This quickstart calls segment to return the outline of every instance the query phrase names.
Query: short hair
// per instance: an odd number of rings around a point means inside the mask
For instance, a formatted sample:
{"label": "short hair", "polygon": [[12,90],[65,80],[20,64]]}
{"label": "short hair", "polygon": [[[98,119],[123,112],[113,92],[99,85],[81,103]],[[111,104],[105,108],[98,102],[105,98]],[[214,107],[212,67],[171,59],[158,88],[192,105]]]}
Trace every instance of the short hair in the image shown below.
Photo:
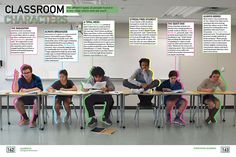
{"label": "short hair", "polygon": [[68,73],[67,70],[64,69],[59,71],[59,75],[63,74],[64,75],[67,77],[68,77]]}
{"label": "short hair", "polygon": [[32,74],[32,67],[31,66],[27,64],[24,64],[20,67],[21,73],[24,73],[22,72],[26,70],[29,69]]}
{"label": "short hair", "polygon": [[214,69],[209,77],[211,78],[214,74],[216,74],[221,75],[220,71],[216,69],[215,70]]}
{"label": "short hair", "polygon": [[170,70],[168,77],[169,75],[169,78],[174,76],[178,77],[179,75],[177,71],[176,70],[172,70],[171,72]]}
{"label": "short hair", "polygon": [[141,65],[142,64],[140,63],[145,62],[149,65],[150,64],[150,60],[147,58],[141,58],[139,61],[140,67]]}
{"label": "short hair", "polygon": [[96,66],[92,68],[90,73],[93,77],[96,76],[104,76],[105,75],[105,71],[100,67],[98,66]]}

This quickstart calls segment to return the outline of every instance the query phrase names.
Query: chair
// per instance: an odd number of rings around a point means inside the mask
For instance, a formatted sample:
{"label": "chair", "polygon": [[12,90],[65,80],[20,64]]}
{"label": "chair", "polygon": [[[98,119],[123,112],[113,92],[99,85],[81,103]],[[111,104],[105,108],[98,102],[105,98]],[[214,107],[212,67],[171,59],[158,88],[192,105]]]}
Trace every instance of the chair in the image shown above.
{"label": "chair", "polygon": [[[55,120],[56,122],[55,117],[57,117],[55,110],[55,105],[53,105],[52,110],[52,124],[54,124]],[[73,107],[75,114],[75,115],[78,120],[78,116],[76,108],[73,102],[71,100],[70,105],[70,107]],[[72,124],[72,119],[70,114],[69,117],[69,124]],[[64,111],[65,112],[66,112],[65,109],[63,102],[61,105]]]}
{"label": "chair", "polygon": [[140,109],[153,109],[154,121],[154,126],[156,124],[157,116],[157,106],[154,104],[153,104],[149,106],[143,106],[139,104],[141,103],[138,103],[136,109],[134,118],[136,126],[139,127],[139,113]]}

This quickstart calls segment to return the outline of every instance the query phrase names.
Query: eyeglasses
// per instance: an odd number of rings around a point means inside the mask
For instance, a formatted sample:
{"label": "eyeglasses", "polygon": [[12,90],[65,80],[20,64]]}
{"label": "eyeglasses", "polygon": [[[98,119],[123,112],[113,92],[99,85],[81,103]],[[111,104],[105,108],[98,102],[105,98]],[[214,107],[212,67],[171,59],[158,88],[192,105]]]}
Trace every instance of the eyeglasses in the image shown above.
{"label": "eyeglasses", "polygon": [[30,74],[32,72],[24,72],[26,73],[21,73],[24,75]]}

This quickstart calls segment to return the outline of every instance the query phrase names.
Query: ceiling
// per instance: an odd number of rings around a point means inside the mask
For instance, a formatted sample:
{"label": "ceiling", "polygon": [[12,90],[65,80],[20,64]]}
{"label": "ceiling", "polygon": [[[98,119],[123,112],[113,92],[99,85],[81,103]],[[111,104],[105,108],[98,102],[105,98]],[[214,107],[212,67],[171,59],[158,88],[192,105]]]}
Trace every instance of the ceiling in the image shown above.
{"label": "ceiling", "polygon": [[[35,4],[74,4],[78,5],[82,3],[85,4],[85,3],[97,1],[102,3],[120,8],[119,13],[110,13],[90,14],[92,13],[86,14],[82,14],[76,17],[74,16],[68,17],[69,22],[77,23],[86,20],[94,19],[99,20],[114,20],[118,23],[127,23],[130,17],[159,17],[159,23],[165,23],[169,20],[176,20],[193,21],[196,23],[201,23],[202,14],[204,14],[203,11],[199,11],[188,16],[184,18],[182,17],[169,17],[163,16],[166,12],[168,10],[173,7],[177,6],[196,7],[215,7],[226,8],[226,10],[222,11],[221,14],[231,14],[232,25],[236,25],[236,0],[35,0],[31,1],[27,0],[19,0],[15,1],[11,1],[11,5]],[[0,5],[5,5],[9,4],[9,0],[0,0]],[[4,16],[4,11],[3,6],[0,9],[0,17],[3,18]]]}

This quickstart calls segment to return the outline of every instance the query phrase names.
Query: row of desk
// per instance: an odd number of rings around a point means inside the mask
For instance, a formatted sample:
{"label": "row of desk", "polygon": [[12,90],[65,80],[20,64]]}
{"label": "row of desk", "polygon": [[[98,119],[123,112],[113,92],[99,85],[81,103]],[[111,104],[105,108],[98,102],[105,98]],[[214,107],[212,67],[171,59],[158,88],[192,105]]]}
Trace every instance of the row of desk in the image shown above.
{"label": "row of desk", "polygon": [[[47,100],[49,96],[62,95],[64,96],[69,95],[74,95],[74,100],[78,97],[78,104],[80,112],[79,116],[80,126],[81,129],[85,128],[85,113],[84,106],[83,102],[84,98],[90,94],[107,94],[112,95],[116,97],[117,113],[117,122],[120,122],[120,127],[125,128],[125,104],[126,97],[133,95],[139,95],[133,93],[129,90],[124,90],[120,91],[117,91],[106,93],[97,92],[93,91],[86,92],[78,91],[54,92],[55,93],[46,92],[24,93],[18,92],[20,93],[6,92],[0,91],[0,128],[2,131],[2,120],[3,122],[2,114],[2,98],[5,97],[7,101],[7,121],[10,126],[10,118],[9,107],[10,103],[9,101],[10,97],[29,96],[36,96],[39,106],[39,129],[44,130],[45,125],[47,122],[47,117],[46,112],[47,106]],[[165,115],[164,108],[164,96],[169,95],[181,95],[190,97],[189,107],[190,111],[190,122],[195,122],[195,114],[197,114],[197,126],[200,128],[203,120],[202,116],[204,105],[202,100],[204,95],[208,94],[221,95],[223,96],[223,104],[220,111],[221,120],[224,122],[225,120],[225,112],[226,96],[230,95],[234,97],[234,127],[236,123],[236,91],[225,91],[223,92],[219,91],[211,92],[187,91],[180,93],[170,92],[166,92],[152,91],[148,93],[143,93],[140,95],[150,95],[154,97],[154,101],[157,109],[156,113],[155,126],[159,128],[164,126],[165,121],[164,119]],[[197,106],[195,104],[197,99]]]}

